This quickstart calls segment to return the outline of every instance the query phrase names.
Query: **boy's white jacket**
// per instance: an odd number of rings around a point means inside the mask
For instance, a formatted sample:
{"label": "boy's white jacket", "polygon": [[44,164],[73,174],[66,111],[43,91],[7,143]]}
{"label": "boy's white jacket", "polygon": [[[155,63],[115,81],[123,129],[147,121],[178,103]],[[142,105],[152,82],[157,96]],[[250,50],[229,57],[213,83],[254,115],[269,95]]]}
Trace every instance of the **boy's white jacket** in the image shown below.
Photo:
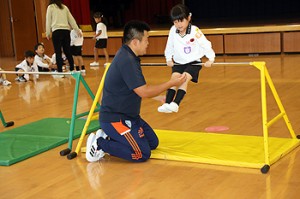
{"label": "boy's white jacket", "polygon": [[176,29],[177,28],[173,25],[170,30],[165,51],[166,61],[171,61],[173,58],[173,61],[180,64],[184,64],[189,63],[195,61],[201,61],[200,59],[205,55],[210,61],[214,61],[215,57],[215,53],[212,47],[211,43],[205,36],[199,28],[195,26],[190,24],[187,29],[185,36],[181,36]]}
{"label": "boy's white jacket", "polygon": [[[82,36],[79,36],[77,31],[74,29],[70,32],[71,43],[69,44],[72,46],[81,46],[83,45],[84,37]],[[82,31],[80,28],[79,31],[81,34],[82,35]]]}
{"label": "boy's white jacket", "polygon": [[[16,66],[16,70],[17,69],[19,70],[20,69],[24,71],[25,72],[38,72],[38,68],[35,62],[30,66],[29,66],[27,61],[26,60],[25,58],[21,63]],[[29,79],[29,74],[24,74],[24,78],[28,81]],[[34,74],[33,76],[37,79],[39,78],[39,74]]]}
{"label": "boy's white jacket", "polygon": [[48,64],[43,61],[47,59],[48,59],[53,63],[51,58],[45,54],[42,56],[40,56],[36,54],[34,58],[34,61],[37,66],[44,68],[49,68],[49,65]]}

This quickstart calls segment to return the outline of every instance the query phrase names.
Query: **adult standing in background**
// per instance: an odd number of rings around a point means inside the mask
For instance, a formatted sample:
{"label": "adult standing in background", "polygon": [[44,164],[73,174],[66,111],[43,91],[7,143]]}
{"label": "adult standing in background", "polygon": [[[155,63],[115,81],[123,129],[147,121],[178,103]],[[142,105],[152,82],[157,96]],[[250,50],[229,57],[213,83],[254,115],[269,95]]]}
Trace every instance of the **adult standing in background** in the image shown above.
{"label": "adult standing in background", "polygon": [[[67,6],[62,3],[62,0],[50,0],[49,4],[47,8],[46,17],[46,36],[48,40],[52,37],[52,40],[56,56],[56,60],[58,72],[62,72],[63,61],[61,56],[63,51],[67,58],[70,66],[70,70],[73,71],[74,69],[74,61],[71,53],[70,44],[70,30],[73,29],[77,30],[78,35],[82,36],[78,26],[74,18],[70,12]],[[61,75],[57,77],[65,77]]]}

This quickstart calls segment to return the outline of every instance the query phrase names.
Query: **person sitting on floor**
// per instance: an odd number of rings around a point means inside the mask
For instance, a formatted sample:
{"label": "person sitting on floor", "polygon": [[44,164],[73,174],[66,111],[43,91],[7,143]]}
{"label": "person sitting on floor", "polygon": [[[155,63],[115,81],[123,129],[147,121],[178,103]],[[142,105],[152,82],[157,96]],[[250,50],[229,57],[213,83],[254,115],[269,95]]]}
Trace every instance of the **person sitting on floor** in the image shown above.
{"label": "person sitting on floor", "polygon": [[[35,62],[34,61],[35,53],[32,51],[29,50],[25,52],[25,59],[19,64],[15,67],[15,71],[20,72],[38,72],[38,68]],[[17,78],[15,80],[19,82],[24,82],[29,81],[29,74],[17,74]],[[34,74],[33,77],[34,80],[36,80],[39,78],[39,74]]]}
{"label": "person sitting on floor", "polygon": [[54,70],[56,68],[54,64],[53,63],[51,58],[45,54],[45,50],[44,45],[43,43],[39,43],[35,45],[34,49],[36,54],[34,58],[34,60],[37,65],[39,71],[42,72],[46,72]]}
{"label": "person sitting on floor", "polygon": [[[63,66],[62,67],[63,71],[69,70],[70,67],[69,64],[68,60],[65,54],[63,53],[62,52],[62,57],[61,55],[63,62]],[[55,52],[52,56],[52,63],[56,66],[57,66],[56,59],[56,55]]]}

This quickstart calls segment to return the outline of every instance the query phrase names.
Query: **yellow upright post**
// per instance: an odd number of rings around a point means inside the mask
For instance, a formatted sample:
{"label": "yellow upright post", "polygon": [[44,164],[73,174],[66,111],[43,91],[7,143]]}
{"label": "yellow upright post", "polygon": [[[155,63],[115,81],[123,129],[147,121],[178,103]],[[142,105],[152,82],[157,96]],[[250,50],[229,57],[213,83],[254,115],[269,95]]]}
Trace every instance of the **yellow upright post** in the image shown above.
{"label": "yellow upright post", "polygon": [[266,66],[265,62],[252,62],[251,64],[260,70],[261,90],[261,95],[262,115],[262,122],[263,132],[264,150],[264,154],[265,164],[263,168],[261,168],[261,170],[263,173],[267,173],[270,167],[269,149],[268,130],[267,110],[266,90],[266,81],[265,72]]}
{"label": "yellow upright post", "polygon": [[94,111],[100,98],[104,84],[104,82],[108,68],[110,67],[110,64],[108,64],[105,69],[104,73],[98,88],[96,95],[92,104],[92,106],[90,110],[85,124],[78,142],[76,147],[75,152],[70,153],[67,157],[68,159],[72,159],[76,157],[80,150],[84,137],[85,136],[90,123],[91,119],[93,116]]}
{"label": "yellow upright post", "polygon": [[[293,129],[287,115],[277,92],[270,76],[267,69],[266,64],[265,62],[251,62],[251,65],[255,66],[256,68],[260,70],[261,87],[261,91],[262,113],[262,118],[263,134],[264,144],[265,164],[263,168],[260,170],[264,173],[268,172],[268,171],[270,167],[269,146],[268,133],[268,128],[277,121],[282,118],[283,118],[291,135],[293,139],[297,139]],[[266,89],[266,79],[270,88],[278,107],[279,107],[280,113],[275,117],[269,121],[268,122],[267,111]]]}
{"label": "yellow upright post", "polygon": [[267,124],[268,122],[267,113],[267,109],[266,90],[266,79],[265,74],[266,66],[265,62],[259,62],[259,64],[261,68],[260,72],[261,76],[261,91],[262,109],[262,118],[263,130],[264,144],[265,160],[265,164],[270,166],[269,153],[269,143],[268,136],[269,138],[268,132],[268,128]]}

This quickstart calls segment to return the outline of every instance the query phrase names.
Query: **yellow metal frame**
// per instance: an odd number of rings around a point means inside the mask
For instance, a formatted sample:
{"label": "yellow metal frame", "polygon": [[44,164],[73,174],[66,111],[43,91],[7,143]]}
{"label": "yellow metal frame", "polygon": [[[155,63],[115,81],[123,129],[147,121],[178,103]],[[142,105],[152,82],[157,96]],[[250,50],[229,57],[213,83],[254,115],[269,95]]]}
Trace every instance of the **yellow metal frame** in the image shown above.
{"label": "yellow metal frame", "polygon": [[105,77],[109,67],[110,67],[110,63],[108,64],[107,64],[102,78],[101,80],[96,94],[87,118],[85,125],[83,129],[80,137],[75,150],[75,153],[78,154],[81,148],[81,146],[87,131],[89,126],[90,122],[95,116],[93,115],[96,108],[98,102],[102,93],[103,88],[104,84]]}
{"label": "yellow metal frame", "polygon": [[[274,124],[277,121],[282,118],[283,118],[289,131],[291,136],[293,139],[297,139],[294,131],[289,120],[281,101],[270,76],[267,69],[266,64],[265,62],[250,62],[250,64],[260,70],[261,87],[261,91],[262,113],[262,122],[263,128],[264,146],[265,160],[265,164],[269,166],[271,164],[275,162],[270,162],[269,153],[268,132],[268,128]],[[278,107],[280,111],[280,113],[269,121],[268,120],[267,115],[266,84],[267,82],[269,86],[274,97]]]}
{"label": "yellow metal frame", "polygon": [[[265,62],[243,62],[239,63],[217,63],[214,65],[248,65],[256,67],[260,71],[261,93],[262,115],[263,136],[264,146],[264,158],[265,166],[260,170],[264,173],[268,172],[270,165],[277,161],[280,158],[275,158],[270,161],[269,146],[269,141],[268,128],[280,119],[283,118],[290,133],[292,139],[297,139],[297,138],[290,122],[281,101],[270,76],[267,69]],[[84,127],[80,138],[75,151],[77,155],[79,152],[85,135],[91,120],[98,118],[98,116],[93,114],[103,88],[105,76],[108,69],[110,65],[108,65],[104,73],[92,106],[89,113],[86,123]],[[266,84],[268,84],[279,109],[280,113],[272,119],[268,121],[267,115]],[[85,148],[83,146],[82,151],[85,151]]]}

